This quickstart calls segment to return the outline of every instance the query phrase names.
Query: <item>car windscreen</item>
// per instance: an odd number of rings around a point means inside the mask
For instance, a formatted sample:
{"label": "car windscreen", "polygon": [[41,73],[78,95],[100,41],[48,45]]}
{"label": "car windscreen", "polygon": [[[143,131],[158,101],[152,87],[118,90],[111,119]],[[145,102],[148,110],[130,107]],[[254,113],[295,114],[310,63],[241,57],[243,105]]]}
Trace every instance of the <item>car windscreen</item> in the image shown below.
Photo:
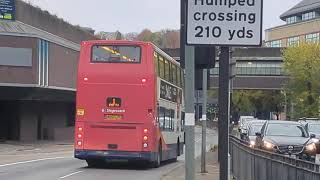
{"label": "car windscreen", "polygon": [[242,120],[242,124],[245,125],[249,122],[255,119],[253,118],[246,118]]}
{"label": "car windscreen", "polygon": [[254,125],[253,125],[250,127],[249,136],[256,136],[254,135],[258,132],[261,132],[261,127],[262,129],[263,124],[256,124]]}
{"label": "car windscreen", "polygon": [[309,124],[308,126],[308,130],[311,132],[315,133],[319,133],[320,135],[320,124]]}
{"label": "car windscreen", "polygon": [[266,136],[280,136],[297,137],[308,137],[308,135],[302,126],[294,124],[282,124],[278,123],[280,124],[269,124],[267,127],[266,132]]}
{"label": "car windscreen", "polygon": [[140,63],[141,59],[141,48],[138,46],[132,46],[112,45],[94,45],[92,49],[92,54],[91,61],[94,63]]}

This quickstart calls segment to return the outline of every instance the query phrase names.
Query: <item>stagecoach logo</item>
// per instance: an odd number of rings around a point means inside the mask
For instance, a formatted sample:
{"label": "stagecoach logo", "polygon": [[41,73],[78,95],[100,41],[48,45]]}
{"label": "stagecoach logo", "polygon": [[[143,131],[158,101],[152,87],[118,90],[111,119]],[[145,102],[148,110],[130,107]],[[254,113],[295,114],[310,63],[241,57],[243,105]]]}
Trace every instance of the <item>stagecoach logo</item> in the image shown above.
{"label": "stagecoach logo", "polygon": [[117,109],[102,109],[102,113],[124,113],[127,111],[123,109],[122,110],[120,109],[121,110]]}
{"label": "stagecoach logo", "polygon": [[121,107],[121,98],[113,97],[108,97],[107,100],[107,106],[110,107]]}
{"label": "stagecoach logo", "polygon": [[160,86],[160,98],[174,102],[178,102],[178,88],[175,87],[163,81],[161,81]]}
{"label": "stagecoach logo", "polygon": [[288,150],[291,151],[293,151],[294,147],[292,146],[288,146]]}

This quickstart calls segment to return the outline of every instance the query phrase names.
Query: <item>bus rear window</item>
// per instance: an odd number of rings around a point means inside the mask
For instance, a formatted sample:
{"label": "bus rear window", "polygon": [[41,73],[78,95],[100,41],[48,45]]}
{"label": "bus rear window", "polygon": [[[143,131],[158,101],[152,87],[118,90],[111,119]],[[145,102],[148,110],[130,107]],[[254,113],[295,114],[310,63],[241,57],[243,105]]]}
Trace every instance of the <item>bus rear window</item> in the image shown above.
{"label": "bus rear window", "polygon": [[141,59],[141,48],[138,46],[131,46],[103,45],[96,45],[98,46],[93,46],[92,51],[92,62],[105,63],[140,63]]}

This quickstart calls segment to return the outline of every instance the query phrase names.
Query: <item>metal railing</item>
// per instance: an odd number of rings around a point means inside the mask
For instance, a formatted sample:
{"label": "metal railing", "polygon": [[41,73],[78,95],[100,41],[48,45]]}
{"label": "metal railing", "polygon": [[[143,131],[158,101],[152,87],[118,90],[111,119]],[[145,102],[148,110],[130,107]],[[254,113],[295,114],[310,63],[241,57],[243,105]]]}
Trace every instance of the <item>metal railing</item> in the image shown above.
{"label": "metal railing", "polygon": [[229,136],[230,144],[231,166],[231,171],[236,180],[320,180],[320,165],[310,162],[281,155],[272,153],[258,149],[254,149],[247,146],[246,143],[234,136]]}

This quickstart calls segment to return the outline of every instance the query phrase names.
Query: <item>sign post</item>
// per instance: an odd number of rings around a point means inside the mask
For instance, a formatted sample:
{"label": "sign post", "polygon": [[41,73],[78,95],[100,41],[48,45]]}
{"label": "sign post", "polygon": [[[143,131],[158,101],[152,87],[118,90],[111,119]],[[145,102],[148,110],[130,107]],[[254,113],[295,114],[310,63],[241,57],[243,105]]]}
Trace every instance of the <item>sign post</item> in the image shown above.
{"label": "sign post", "polygon": [[207,115],[206,117],[207,111],[207,76],[207,69],[204,69],[203,72],[203,94],[202,115],[201,122],[202,120],[202,141],[201,158],[201,173],[207,173],[206,168],[206,139],[207,131],[206,133],[207,127]]}
{"label": "sign post", "polygon": [[[229,142],[230,103],[230,94],[229,92],[230,86],[229,82],[230,78],[230,47],[235,46],[261,46],[262,40],[262,14],[263,0],[187,0],[187,10],[186,37],[187,45],[192,45],[197,46],[201,45],[208,46],[221,46],[219,78],[219,149],[220,171],[220,180],[228,180],[228,164]],[[191,71],[191,69],[187,69],[187,73]]]}
{"label": "sign post", "polygon": [[183,61],[185,62],[184,66],[185,66],[185,105],[185,143],[186,147],[185,160],[186,161],[185,168],[185,180],[195,180],[195,128],[194,130],[195,122],[195,112],[194,107],[195,99],[194,101],[195,89],[195,85],[194,81],[195,77],[195,48],[192,46],[187,46],[184,40],[185,29],[186,21],[186,16],[187,0],[181,0],[181,27],[182,41],[181,46],[184,46],[182,53],[183,53],[182,57],[184,57]]}
{"label": "sign post", "polygon": [[228,180],[229,173],[228,170],[229,169],[228,165],[229,143],[229,133],[230,111],[230,98],[229,89],[230,91],[229,76],[230,71],[229,68],[229,60],[230,56],[229,51],[229,47],[227,46],[223,46],[225,47],[221,47],[221,56],[219,62],[220,69],[219,72],[219,95],[218,99],[219,111],[219,118],[218,122],[219,130],[219,135],[222,136],[218,139],[222,142],[219,142],[219,152],[220,174],[220,180]]}

